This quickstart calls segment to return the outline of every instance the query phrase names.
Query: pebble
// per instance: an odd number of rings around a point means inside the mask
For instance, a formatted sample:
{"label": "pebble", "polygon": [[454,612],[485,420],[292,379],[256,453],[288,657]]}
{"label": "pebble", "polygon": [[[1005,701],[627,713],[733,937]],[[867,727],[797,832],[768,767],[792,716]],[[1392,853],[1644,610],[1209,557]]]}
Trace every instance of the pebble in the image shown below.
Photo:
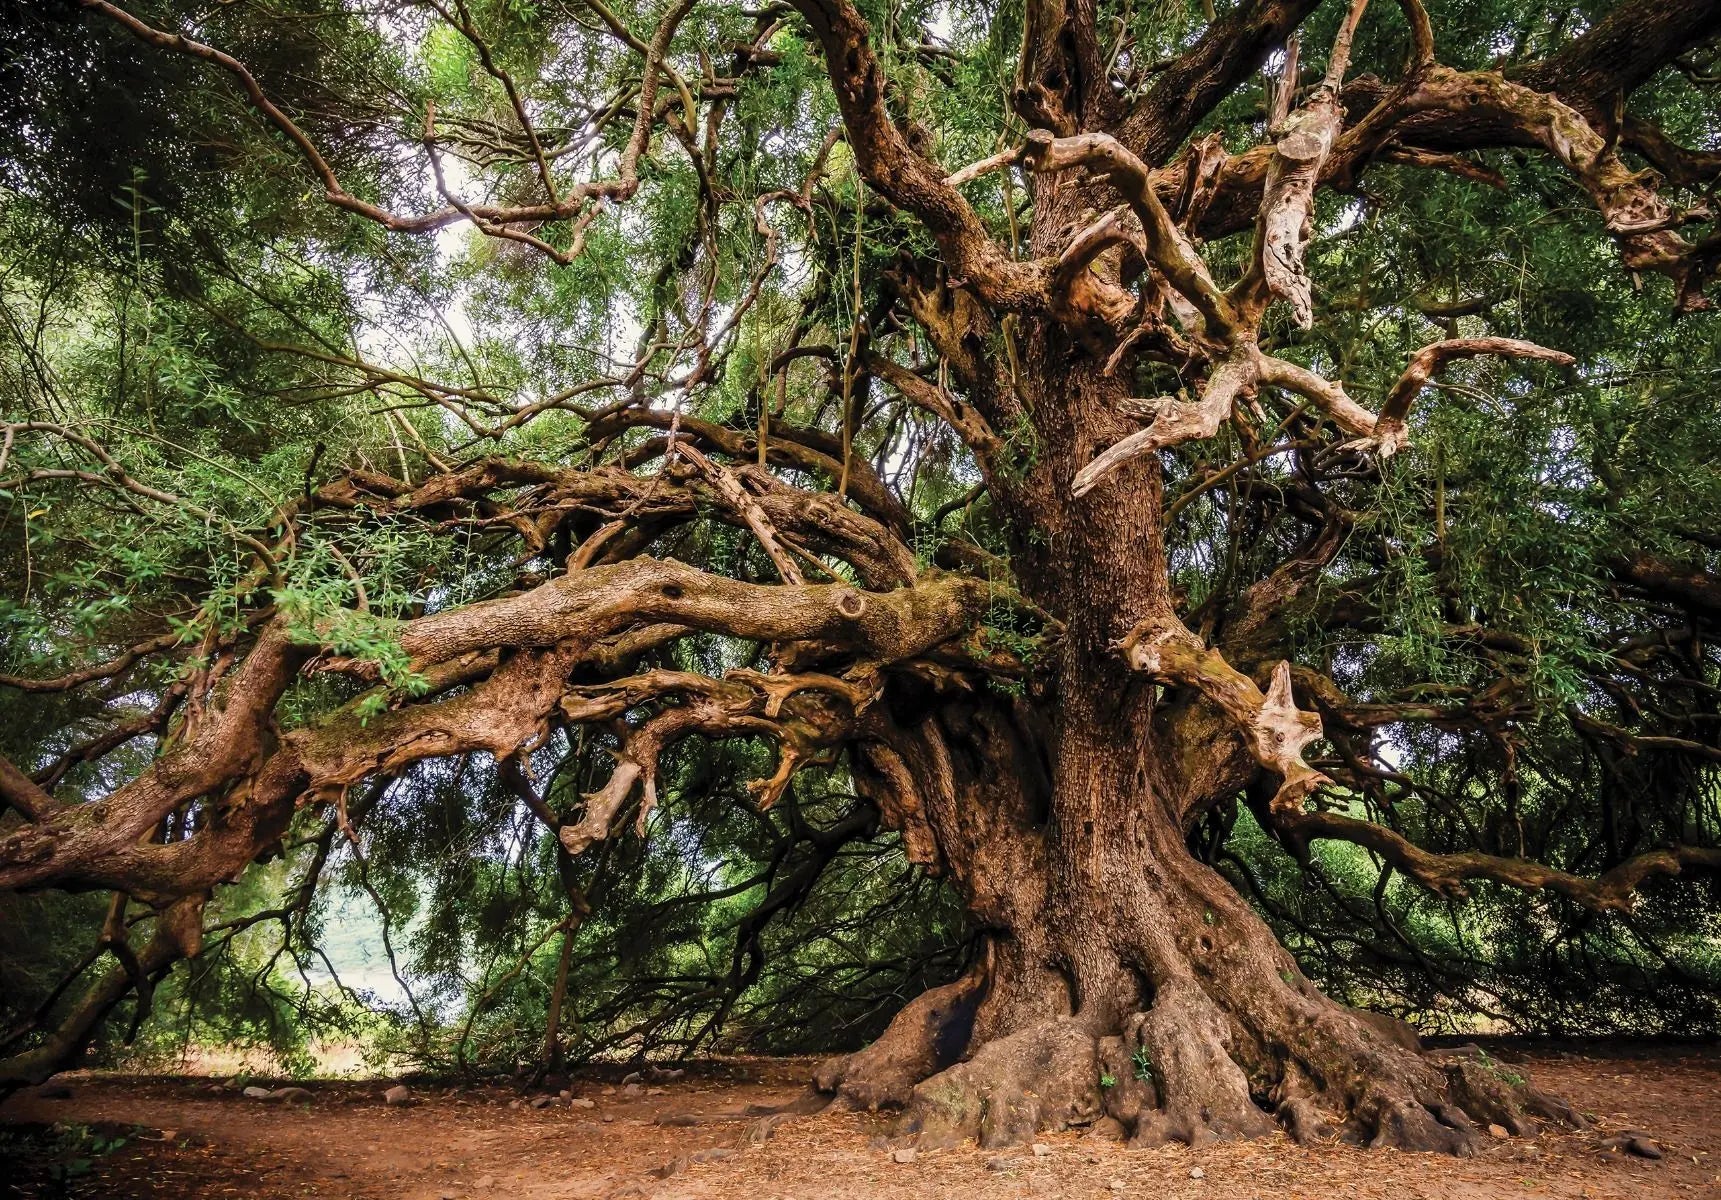
{"label": "pebble", "polygon": [[626,1097],[637,1097],[643,1094],[644,1090],[638,1083],[628,1083],[623,1088],[621,1094]]}
{"label": "pebble", "polygon": [[1493,1137],[1497,1139],[1506,1139],[1509,1135],[1508,1130],[1502,1126],[1496,1123],[1492,1123],[1487,1126],[1487,1132]]}
{"label": "pebble", "polygon": [[592,1109],[596,1107],[595,1102],[587,1098],[576,1097],[568,1099],[568,1103],[570,1107],[585,1109]]}
{"label": "pebble", "polygon": [[900,1164],[910,1164],[915,1162],[917,1158],[917,1151],[911,1147],[893,1151],[891,1157],[894,1162]]}
{"label": "pebble", "polygon": [[989,1170],[1000,1172],[1011,1170],[1014,1166],[1013,1160],[1006,1156],[996,1156],[988,1160],[986,1164]]}
{"label": "pebble", "polygon": [[1049,1156],[1052,1152],[1050,1146],[1044,1143],[1038,1142],[1032,1144],[1032,1152],[1035,1158],[1041,1158]]}
{"label": "pebble", "polygon": [[541,1095],[533,1098],[530,1102],[530,1107],[534,1109],[541,1109],[546,1108],[552,1101],[552,1097]]}
{"label": "pebble", "polygon": [[416,1102],[410,1088],[403,1084],[398,1084],[387,1089],[382,1095],[386,1106],[410,1106]]}
{"label": "pebble", "polygon": [[288,1086],[270,1092],[267,1098],[273,1101],[308,1103],[314,1100],[314,1094],[307,1089],[295,1086]]}
{"label": "pebble", "polygon": [[269,1089],[264,1088],[252,1085],[245,1087],[242,1092],[243,1097],[254,1099],[268,1099],[271,1093]]}
{"label": "pebble", "polygon": [[1110,1190],[1117,1192],[1121,1192],[1126,1190],[1126,1183],[1121,1180],[1115,1179],[1110,1181],[1109,1186]]}
{"label": "pebble", "polygon": [[640,1083],[643,1078],[642,1072],[638,1071],[634,1071],[624,1076],[621,1082],[624,1085],[634,1085]]}
{"label": "pebble", "polygon": [[1197,1166],[1190,1169],[1189,1173],[1189,1177],[1194,1180],[1201,1180],[1205,1178],[1205,1173],[1203,1168]]}
{"label": "pebble", "polygon": [[606,1113],[601,1116],[601,1121],[604,1123],[611,1123],[616,1119],[614,1114]]}

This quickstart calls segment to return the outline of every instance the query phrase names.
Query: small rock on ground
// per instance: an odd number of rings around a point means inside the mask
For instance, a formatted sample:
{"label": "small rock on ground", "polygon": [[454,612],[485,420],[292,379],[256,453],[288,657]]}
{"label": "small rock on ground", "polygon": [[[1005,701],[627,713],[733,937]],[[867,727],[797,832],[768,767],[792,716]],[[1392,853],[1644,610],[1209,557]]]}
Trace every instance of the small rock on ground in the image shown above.
{"label": "small rock on ground", "polygon": [[591,1109],[595,1108],[595,1102],[586,1098],[574,1097],[567,1100],[570,1107],[585,1109]]}
{"label": "small rock on ground", "polygon": [[1050,1155],[1052,1151],[1050,1146],[1044,1143],[1036,1142],[1031,1147],[1034,1157],[1039,1158],[1046,1157]]}
{"label": "small rock on ground", "polygon": [[1189,1177],[1194,1180],[1202,1180],[1206,1176],[1203,1168],[1197,1166],[1190,1169],[1189,1173]]}
{"label": "small rock on ground", "polygon": [[906,1148],[893,1151],[891,1156],[893,1161],[900,1164],[910,1164],[916,1161],[917,1157],[917,1151],[912,1148]]}
{"label": "small rock on ground", "polygon": [[242,1095],[247,1098],[260,1100],[269,1098],[271,1090],[256,1086],[247,1086],[242,1090]]}
{"label": "small rock on ground", "polygon": [[386,1106],[409,1106],[415,1101],[410,1089],[405,1085],[396,1085],[389,1088],[384,1092],[383,1096]]}

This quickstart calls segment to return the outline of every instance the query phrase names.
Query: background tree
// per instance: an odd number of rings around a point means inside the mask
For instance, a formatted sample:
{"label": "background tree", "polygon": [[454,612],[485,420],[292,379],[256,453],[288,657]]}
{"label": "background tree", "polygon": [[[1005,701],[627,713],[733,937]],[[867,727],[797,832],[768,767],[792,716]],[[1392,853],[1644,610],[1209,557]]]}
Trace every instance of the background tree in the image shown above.
{"label": "background tree", "polygon": [[[13,13],[6,58],[7,414],[0,464],[8,580],[0,887],[110,893],[82,997],[51,994],[14,1031],[7,1080],[38,1080],[71,1058],[129,996],[135,1022],[176,962],[280,925],[260,972],[321,945],[316,885],[333,869],[389,913],[417,906],[416,959],[450,980],[487,955],[451,1043],[433,1003],[410,1002],[421,1051],[463,1063],[479,1025],[514,1043],[496,1003],[549,954],[546,1059],[560,1055],[570,994],[589,1050],[709,1044],[771,961],[766,930],[798,964],[845,918],[869,926],[845,1027],[863,1035],[890,991],[943,977],[862,1051],[827,1062],[816,1083],[849,1103],[899,1106],[922,1137],[1001,1142],[1111,1114],[1141,1142],[1333,1129],[1380,1144],[1463,1151],[1483,1124],[1574,1117],[1483,1058],[1427,1059],[1390,1028],[1328,998],[1462,1006],[1544,1025],[1715,1023],[1714,883],[1668,879],[1716,865],[1715,471],[1710,209],[1717,129],[1709,54],[1721,6],[1638,0],[1580,15],[1533,6],[1309,3],[927,6],[478,3],[84,4]],[[978,937],[910,935],[917,906],[856,861],[889,862],[880,827],[958,896]],[[603,940],[644,914],[664,945],[729,941],[726,962],[604,959]],[[649,911],[672,892],[717,906],[705,926]],[[1547,1010],[1579,978],[1590,994],[1574,1017]],[[245,897],[263,862],[281,902]],[[818,993],[789,982],[774,993],[794,1012]],[[653,861],[627,824],[678,849]],[[602,979],[644,980],[606,1002]]]}

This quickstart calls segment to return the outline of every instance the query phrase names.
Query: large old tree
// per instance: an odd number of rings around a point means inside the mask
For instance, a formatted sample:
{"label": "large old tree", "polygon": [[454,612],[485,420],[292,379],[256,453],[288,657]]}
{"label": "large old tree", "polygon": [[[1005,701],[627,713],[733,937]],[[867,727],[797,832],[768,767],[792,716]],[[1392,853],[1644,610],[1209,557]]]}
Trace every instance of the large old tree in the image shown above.
{"label": "large old tree", "polygon": [[[1406,893],[1525,897],[1524,921],[1568,932],[1629,920],[1640,895],[1676,908],[1701,942],[1718,840],[1717,512],[1712,190],[1721,175],[1710,0],[1569,5],[1277,0],[973,3],[240,0],[91,0],[14,9],[6,46],[7,360],[0,448],[6,606],[0,888],[111,893],[93,983],[15,1045],[7,1080],[41,1079],[72,1059],[114,1007],[201,950],[208,904],[254,863],[357,837],[386,784],[445,761],[479,762],[573,862],[645,827],[683,744],[768,747],[743,802],[766,810],[817,772],[862,796],[920,869],[949,880],[982,936],[971,970],[908,1004],[877,1042],[819,1069],[818,1087],[852,1103],[903,1107],[907,1132],[994,1143],[1111,1114],[1141,1143],[1288,1132],[1462,1152],[1490,1122],[1518,1131],[1572,1114],[1479,1056],[1440,1059],[1314,986],[1263,917],[1254,863],[1227,839],[1240,820],[1305,864],[1348,844],[1383,923]],[[581,789],[557,785],[549,760],[576,752],[598,766]]]}

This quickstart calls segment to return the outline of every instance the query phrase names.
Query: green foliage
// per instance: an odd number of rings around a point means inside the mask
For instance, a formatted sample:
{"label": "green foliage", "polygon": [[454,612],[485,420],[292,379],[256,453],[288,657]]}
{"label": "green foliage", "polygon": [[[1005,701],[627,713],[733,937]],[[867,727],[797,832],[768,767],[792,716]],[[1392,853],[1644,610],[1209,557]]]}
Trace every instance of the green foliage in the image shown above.
{"label": "green foliage", "polygon": [[1132,1067],[1135,1080],[1146,1082],[1152,1082],[1154,1077],[1154,1069],[1149,1050],[1146,1046],[1138,1046],[1132,1053]]}
{"label": "green foliage", "polygon": [[[662,466],[654,428],[598,436],[594,414],[635,395],[752,435],[761,422],[836,439],[849,336],[935,248],[926,232],[860,183],[847,145],[823,146],[839,112],[814,43],[787,20],[725,98],[734,125],[709,165],[660,130],[631,199],[600,212],[568,267],[462,225],[412,238],[335,211],[289,141],[261,128],[220,70],[142,45],[62,4],[10,4],[0,31],[0,411],[93,437],[149,496],[125,491],[62,440],[18,439],[0,478],[78,466],[95,479],[40,478],[0,489],[0,672],[52,677],[164,637],[172,646],[101,695],[0,689],[0,752],[73,797],[103,797],[183,728],[184,711],[97,759],[74,753],[120,721],[145,718],[188,670],[230,671],[225,648],[271,605],[306,643],[370,666],[365,685],[307,670],[278,707],[275,733],[383,722],[431,686],[399,645],[401,623],[503,595],[561,572],[572,545],[532,548],[483,506],[450,503],[424,518],[317,499],[318,486],[353,471],[415,481],[485,454],[571,467],[632,451],[642,481]],[[1359,193],[1321,196],[1311,267],[1319,286],[1314,329],[1270,322],[1268,349],[1334,375],[1375,405],[1418,345],[1452,334],[1525,337],[1577,355],[1574,373],[1488,359],[1456,365],[1416,403],[1409,449],[1328,489],[1350,526],[1328,572],[1283,615],[1286,654],[1322,668],[1358,703],[1483,712],[1486,729],[1440,719],[1390,722],[1316,749],[1328,767],[1376,750],[1391,770],[1327,799],[1437,852],[1479,849],[1593,875],[1650,846],[1721,838],[1721,788],[1713,758],[1638,750],[1593,726],[1714,747],[1720,682],[1712,644],[1618,584],[1618,558],[1645,551],[1712,573],[1721,490],[1720,325],[1713,316],[1670,322],[1666,281],[1630,279],[1586,198],[1539,155],[1481,154],[1506,187],[1377,161]],[[215,889],[207,953],[164,978],[133,1052],[163,1059],[205,1042],[269,1051],[291,1073],[314,1071],[336,1041],[442,1069],[501,1070],[539,1061],[567,937],[566,1003],[552,1041],[568,1057],[819,1051],[866,1044],[908,996],[961,973],[976,938],[947,886],[910,866],[842,759],[805,770],[775,808],[759,813],[741,784],[776,768],[772,749],[746,739],[675,747],[644,827],[570,863],[485,755],[436,760],[341,798],[356,841],[322,796],[238,882]],[[1721,893],[1712,882],[1651,883],[1633,914],[1591,917],[1565,901],[1481,885],[1463,906],[1414,886],[1357,847],[1319,841],[1299,863],[1237,803],[1216,814],[1207,853],[1267,915],[1308,974],[1343,1000],[1406,1012],[1433,1027],[1654,1033],[1721,1029]],[[537,196],[508,93],[472,37],[416,7],[387,15],[330,0],[200,7],[164,0],[134,7],[240,55],[359,196],[410,213],[445,203],[421,156],[426,118],[449,143],[444,183],[465,202]],[[918,566],[986,561],[995,596],[979,635],[997,705],[1029,699],[1056,628],[1019,601],[1009,561],[1060,552],[1054,531],[1012,528],[965,446],[941,423],[866,383],[853,445],[901,502]],[[892,86],[886,102],[951,170],[1021,140],[1011,100],[1023,4],[865,5]],[[1295,454],[1265,460],[1253,491],[1211,472],[1246,448],[1233,428],[1164,457],[1172,581],[1193,629],[1222,630],[1233,601],[1305,548],[1308,525],[1259,493],[1291,494],[1308,472]],[[577,6],[474,0],[466,10],[573,177],[610,171],[631,123],[579,142],[596,115],[637,95],[637,59]],[[0,897],[0,1016],[8,1029],[66,1012],[78,988],[54,995],[101,930],[101,895]],[[1443,61],[1463,68],[1526,62],[1551,49],[1570,5],[1432,3]],[[1140,92],[1207,21],[1196,0],[1101,4],[1125,92]],[[601,732],[548,734],[531,759],[544,803],[572,816],[612,770],[618,734],[659,711],[643,704]],[[754,580],[774,577],[755,539],[703,513],[632,548]],[[1631,96],[1631,112],[1693,146],[1721,137],[1713,89],[1671,69]],[[681,77],[698,82],[755,28],[741,6],[699,6],[671,47]],[[1033,198],[1010,171],[963,189],[997,241],[1022,258]],[[641,659],[640,670],[763,669],[759,647],[701,634]],[[1410,43],[1401,13],[1378,5],[1361,28],[1356,70],[1393,77]],[[1263,90],[1255,74],[1207,118],[1237,151],[1259,139]],[[1025,486],[1046,463],[1048,446],[1027,414],[1005,429],[1007,486]],[[1255,432],[1324,433],[1287,396],[1263,389]],[[781,237],[780,260],[734,327],[706,342],[756,283],[763,221]],[[1222,282],[1243,269],[1246,234],[1205,247]],[[1163,363],[1142,370],[1135,395],[1173,394],[1191,383]],[[291,510],[299,532],[260,570],[246,538],[273,540]],[[1343,5],[1324,4],[1310,20],[1304,48],[1328,45]],[[614,5],[627,29],[649,37],[663,4]],[[938,379],[938,353],[911,331],[903,358]],[[135,1008],[111,1016],[100,1049],[121,1054]],[[997,331],[982,350],[1000,364],[1029,350]],[[825,150],[806,207],[754,197],[800,190]],[[770,369],[793,341],[829,349]],[[819,470],[779,467],[785,478],[834,486]],[[533,229],[565,248],[565,221]]]}
{"label": "green foliage", "polygon": [[39,1132],[35,1128],[10,1126],[0,1132],[0,1160],[16,1165],[25,1163],[40,1164],[45,1181],[60,1194],[69,1194],[72,1182],[90,1174],[98,1160],[124,1148],[131,1140],[128,1135],[78,1123],[56,1123]]}

